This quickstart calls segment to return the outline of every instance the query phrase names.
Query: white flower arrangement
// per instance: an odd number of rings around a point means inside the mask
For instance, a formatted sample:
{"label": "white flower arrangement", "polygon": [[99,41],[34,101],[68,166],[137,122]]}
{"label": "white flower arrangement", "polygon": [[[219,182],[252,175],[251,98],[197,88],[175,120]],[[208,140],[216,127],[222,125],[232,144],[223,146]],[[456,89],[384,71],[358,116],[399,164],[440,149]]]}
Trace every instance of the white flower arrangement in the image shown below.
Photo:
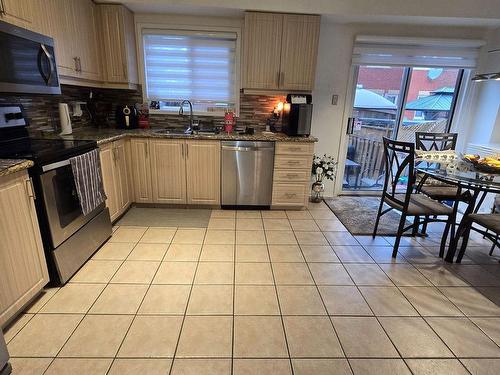
{"label": "white flower arrangement", "polygon": [[330,156],[325,154],[321,157],[317,155],[314,155],[312,167],[312,173],[315,177],[317,182],[321,182],[325,178],[330,180],[334,180],[338,163]]}

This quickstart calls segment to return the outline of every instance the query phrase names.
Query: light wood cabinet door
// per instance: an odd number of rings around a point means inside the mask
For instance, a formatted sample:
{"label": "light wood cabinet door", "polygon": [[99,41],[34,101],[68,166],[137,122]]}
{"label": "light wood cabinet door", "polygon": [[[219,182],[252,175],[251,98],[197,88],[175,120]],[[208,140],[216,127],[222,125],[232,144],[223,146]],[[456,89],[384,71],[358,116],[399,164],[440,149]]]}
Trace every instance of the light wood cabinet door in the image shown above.
{"label": "light wood cabinet door", "polygon": [[113,147],[115,155],[116,164],[115,173],[119,181],[119,187],[118,185],[119,193],[119,210],[120,214],[124,212],[129,206],[131,202],[129,187],[128,174],[127,168],[126,153],[126,144],[125,140],[121,140],[113,142]]}
{"label": "light wood cabinet door", "polygon": [[100,147],[100,158],[104,189],[107,197],[106,204],[109,210],[112,222],[119,214],[119,200],[120,202],[119,194],[120,192],[118,187],[120,183],[119,179],[116,179],[115,164],[116,155],[112,143],[110,143]]}
{"label": "light wood cabinet door", "polygon": [[244,80],[243,87],[253,89],[279,89],[280,58],[281,48],[281,40],[283,21],[283,14],[246,12],[245,17],[244,40],[244,61],[243,74]]}
{"label": "light wood cabinet door", "polygon": [[186,141],[186,165],[187,187],[187,204],[195,204],[216,205],[220,204],[220,145],[220,141],[192,140]]}
{"label": "light wood cabinet door", "polygon": [[39,0],[2,0],[0,3],[0,20],[17,25],[18,26],[30,29],[34,18],[33,9],[34,2]]}
{"label": "light wood cabinet door", "polygon": [[153,178],[153,199],[155,203],[183,204],[186,203],[186,174],[185,151],[185,140],[155,140],[151,139],[152,163],[151,165]]}
{"label": "light wood cabinet door", "polygon": [[49,280],[46,262],[38,224],[30,182],[26,170],[11,175],[0,177],[0,310],[0,328],[10,319],[27,303],[42,290]]}
{"label": "light wood cabinet door", "polygon": [[153,203],[153,198],[151,180],[150,149],[149,143],[148,139],[143,139],[139,138],[130,140],[131,160],[131,173],[133,180],[135,202],[140,203]]}
{"label": "light wood cabinet door", "polygon": [[304,90],[311,91],[314,87],[315,73],[320,26],[320,16],[297,15],[287,14],[283,16],[283,34],[281,48],[280,85],[280,89],[289,90]]}

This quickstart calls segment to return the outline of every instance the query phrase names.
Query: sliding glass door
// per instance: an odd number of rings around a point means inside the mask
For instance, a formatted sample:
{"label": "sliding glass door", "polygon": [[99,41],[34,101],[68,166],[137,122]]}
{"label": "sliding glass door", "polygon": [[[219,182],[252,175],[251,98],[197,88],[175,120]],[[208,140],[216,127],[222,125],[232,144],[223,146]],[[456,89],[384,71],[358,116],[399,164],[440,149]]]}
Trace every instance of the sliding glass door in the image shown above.
{"label": "sliding glass door", "polygon": [[377,191],[383,187],[384,169],[382,136],[412,142],[416,131],[433,132],[445,132],[449,129],[463,70],[457,69],[414,67],[360,65],[355,68],[355,86],[353,90],[354,97],[351,114],[347,128],[345,165],[343,170],[342,191]]}

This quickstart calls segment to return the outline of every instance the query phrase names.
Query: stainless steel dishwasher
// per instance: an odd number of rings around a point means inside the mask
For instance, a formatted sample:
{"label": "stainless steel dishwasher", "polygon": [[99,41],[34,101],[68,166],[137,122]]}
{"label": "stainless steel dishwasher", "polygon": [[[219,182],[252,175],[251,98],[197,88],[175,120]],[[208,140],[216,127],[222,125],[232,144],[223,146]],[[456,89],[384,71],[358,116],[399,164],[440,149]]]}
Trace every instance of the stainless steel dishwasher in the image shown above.
{"label": "stainless steel dishwasher", "polygon": [[274,142],[232,141],[221,141],[222,155],[221,175],[222,195],[222,206],[239,206],[270,207],[272,198],[272,185],[274,162]]}

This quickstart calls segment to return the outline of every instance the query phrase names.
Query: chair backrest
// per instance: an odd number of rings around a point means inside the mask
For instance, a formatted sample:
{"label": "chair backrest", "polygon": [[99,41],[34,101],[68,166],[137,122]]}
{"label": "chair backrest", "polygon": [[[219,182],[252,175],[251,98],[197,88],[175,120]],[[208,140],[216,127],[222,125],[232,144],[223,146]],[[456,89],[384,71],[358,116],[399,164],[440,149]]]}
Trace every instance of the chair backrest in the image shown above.
{"label": "chair backrest", "polygon": [[437,133],[415,132],[415,140],[416,149],[424,151],[436,151],[455,150],[457,139],[458,133]]}
{"label": "chair backrest", "polygon": [[[383,192],[383,197],[392,201],[406,209],[408,206],[415,181],[414,167],[415,157],[415,145],[410,142],[397,141],[384,137],[383,136],[385,169],[385,176]],[[407,179],[406,188],[401,188],[405,176]],[[404,198],[400,196],[404,193]]]}

